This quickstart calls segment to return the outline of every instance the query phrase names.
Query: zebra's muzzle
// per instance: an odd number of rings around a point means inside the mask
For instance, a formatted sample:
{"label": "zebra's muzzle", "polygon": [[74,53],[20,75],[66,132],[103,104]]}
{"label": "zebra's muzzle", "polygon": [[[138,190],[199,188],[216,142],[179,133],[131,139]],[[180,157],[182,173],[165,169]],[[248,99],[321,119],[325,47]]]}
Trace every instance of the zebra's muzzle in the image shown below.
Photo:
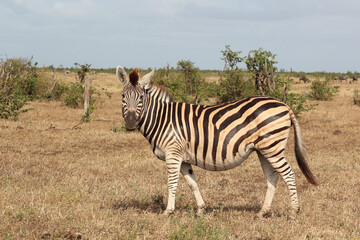
{"label": "zebra's muzzle", "polygon": [[130,131],[135,130],[137,126],[137,122],[136,113],[134,112],[128,112],[125,117],[124,119],[125,121],[125,125],[126,129]]}

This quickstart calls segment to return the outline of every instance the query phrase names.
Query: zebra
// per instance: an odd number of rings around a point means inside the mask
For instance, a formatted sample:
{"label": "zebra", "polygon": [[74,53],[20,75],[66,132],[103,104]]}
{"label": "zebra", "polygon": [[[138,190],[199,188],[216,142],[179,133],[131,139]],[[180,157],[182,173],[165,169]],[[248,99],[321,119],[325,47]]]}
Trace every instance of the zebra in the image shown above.
{"label": "zebra", "polygon": [[255,96],[228,103],[207,106],[178,102],[173,102],[167,89],[150,83],[154,70],[140,78],[138,68],[133,69],[128,76],[123,67],[117,66],[116,73],[118,80],[124,85],[122,93],[122,113],[127,131],[138,129],[151,145],[154,154],[161,160],[165,161],[168,178],[168,200],[165,215],[173,213],[175,209],[175,197],[180,171],[194,194],[198,210],[196,216],[202,216],[205,204],[199,190],[192,166],[197,166],[206,170],[221,171],[231,169],[239,165],[253,152],[257,152],[267,183],[267,189],[262,207],[255,217],[259,218],[271,216],[270,206],[275,192],[279,174],[283,178],[289,189],[292,208],[288,218],[294,221],[300,209],[297,194],[295,180],[295,175],[285,158],[284,152],[291,126],[294,126],[295,138],[295,153],[298,165],[310,184],[318,184],[307,163],[307,156],[299,125],[294,113],[286,104],[270,97],[262,96]]}

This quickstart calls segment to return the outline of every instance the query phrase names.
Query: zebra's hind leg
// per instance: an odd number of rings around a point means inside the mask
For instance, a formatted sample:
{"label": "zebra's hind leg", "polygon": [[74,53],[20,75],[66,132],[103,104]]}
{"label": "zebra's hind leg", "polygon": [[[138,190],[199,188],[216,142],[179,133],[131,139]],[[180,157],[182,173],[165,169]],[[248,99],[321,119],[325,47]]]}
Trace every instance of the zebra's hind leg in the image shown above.
{"label": "zebra's hind leg", "polygon": [[271,205],[275,192],[278,179],[278,175],[274,168],[273,168],[269,162],[261,153],[257,152],[258,154],[263,171],[266,178],[267,184],[267,189],[264,202],[261,209],[257,214],[256,217],[260,218],[265,217],[271,216]]}
{"label": "zebra's hind leg", "polygon": [[296,220],[297,213],[298,213],[300,209],[298,201],[295,178],[295,174],[286,160],[284,154],[281,154],[275,158],[271,158],[270,164],[282,178],[288,187],[290,195],[292,209],[289,215],[288,220]]}
{"label": "zebra's hind leg", "polygon": [[199,190],[197,182],[191,165],[187,163],[182,163],[181,168],[180,170],[184,177],[187,183],[191,189],[195,197],[198,209],[197,210],[197,216],[201,216],[202,215],[205,204]]}

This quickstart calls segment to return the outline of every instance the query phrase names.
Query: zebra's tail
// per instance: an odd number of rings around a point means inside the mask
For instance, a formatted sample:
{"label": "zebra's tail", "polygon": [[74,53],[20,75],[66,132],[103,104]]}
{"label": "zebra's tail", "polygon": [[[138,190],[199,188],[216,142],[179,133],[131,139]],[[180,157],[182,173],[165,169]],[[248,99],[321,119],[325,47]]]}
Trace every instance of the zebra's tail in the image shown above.
{"label": "zebra's tail", "polygon": [[308,181],[310,183],[314,185],[318,185],[318,184],[308,165],[307,160],[307,155],[306,148],[303,141],[299,124],[292,110],[290,110],[291,121],[294,127],[295,139],[295,153],[297,162],[302,172]]}

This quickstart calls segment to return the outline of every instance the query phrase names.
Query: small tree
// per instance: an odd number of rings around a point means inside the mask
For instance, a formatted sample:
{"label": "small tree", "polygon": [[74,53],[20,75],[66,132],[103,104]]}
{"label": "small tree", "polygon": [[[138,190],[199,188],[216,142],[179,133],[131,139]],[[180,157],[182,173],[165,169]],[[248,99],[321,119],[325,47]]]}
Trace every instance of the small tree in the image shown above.
{"label": "small tree", "polygon": [[278,63],[275,59],[276,55],[271,53],[270,51],[266,51],[261,48],[257,50],[250,51],[245,61],[249,72],[253,75],[251,78],[255,83],[256,90],[258,94],[270,96],[284,102],[293,110],[295,114],[299,116],[301,112],[312,110],[315,106],[314,104],[306,105],[307,100],[306,97],[296,93],[289,93],[292,80],[291,78],[292,70],[287,78],[280,74],[276,73],[277,69],[278,68],[274,65]]}
{"label": "small tree", "polygon": [[185,93],[189,94],[190,95],[195,95],[195,101],[197,98],[198,94],[199,86],[201,83],[201,78],[199,74],[199,70],[195,65],[194,63],[189,60],[179,60],[177,64],[177,68],[183,72],[185,85],[184,86]]}
{"label": "small tree", "polygon": [[232,101],[249,96],[256,94],[254,87],[251,81],[247,81],[244,71],[237,65],[244,61],[245,57],[240,57],[241,51],[232,51],[229,45],[225,45],[225,50],[221,51],[223,57],[221,58],[224,62],[224,69],[219,81],[220,83],[219,93],[219,97],[218,101],[219,103]]}
{"label": "small tree", "polygon": [[225,45],[225,50],[222,50],[221,52],[223,56],[221,59],[225,62],[224,66],[224,70],[233,70],[238,69],[238,64],[244,61],[245,57],[240,57],[241,51],[232,51],[230,47],[230,45]]}
{"label": "small tree", "polygon": [[75,62],[74,64],[75,66],[80,68],[80,69],[77,73],[78,79],[79,77],[79,81],[83,86],[85,83],[85,77],[87,73],[91,70],[91,64],[80,64]]}
{"label": "small tree", "polygon": [[252,77],[255,83],[256,91],[257,89],[258,94],[263,95],[271,95],[277,88],[276,84],[276,80],[274,74],[278,70],[274,65],[278,62],[274,60],[276,55],[273,55],[270,51],[266,51],[261,48],[257,49],[259,50],[254,50],[250,51],[245,61],[248,71],[252,73]]}

